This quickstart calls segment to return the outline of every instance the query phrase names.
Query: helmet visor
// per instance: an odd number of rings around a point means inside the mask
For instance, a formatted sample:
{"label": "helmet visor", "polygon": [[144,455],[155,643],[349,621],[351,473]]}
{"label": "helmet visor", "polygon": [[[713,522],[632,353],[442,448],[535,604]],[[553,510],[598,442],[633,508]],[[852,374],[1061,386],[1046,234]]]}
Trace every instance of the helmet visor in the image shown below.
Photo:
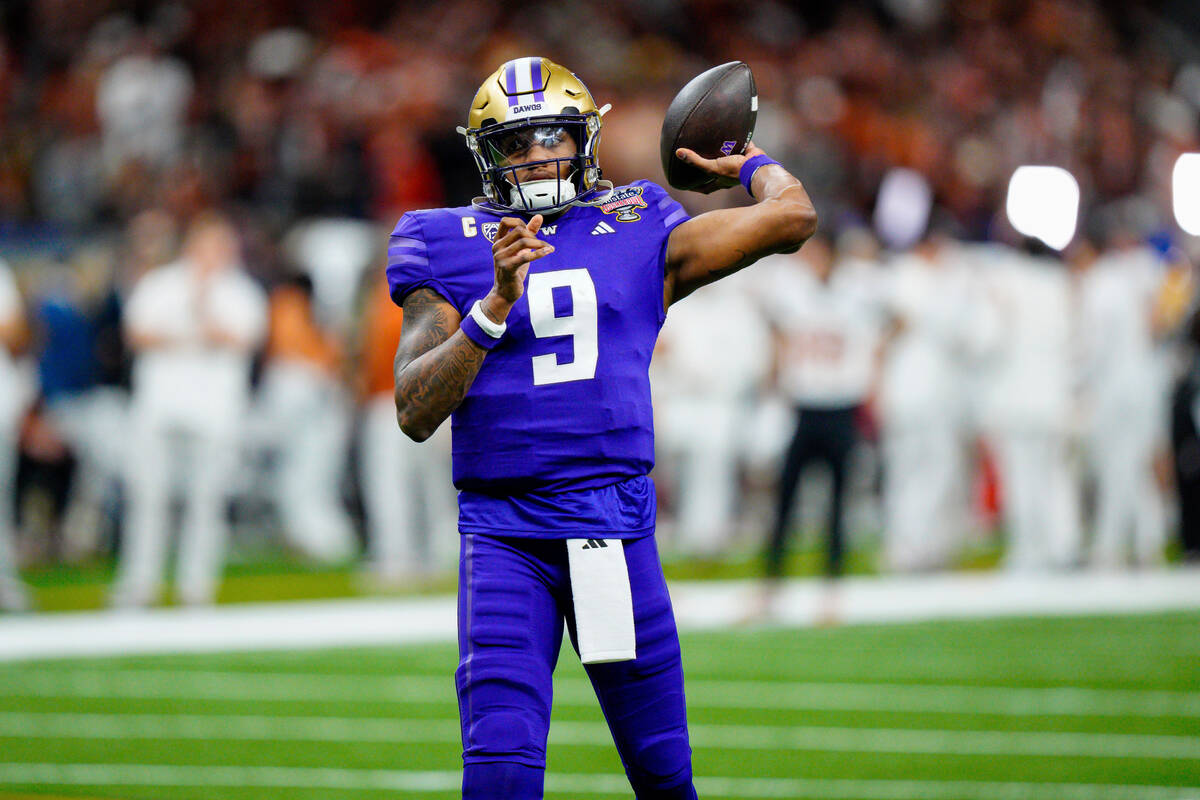
{"label": "helmet visor", "polygon": [[570,133],[565,126],[550,124],[527,127],[503,132],[487,137],[486,141],[493,163],[497,166],[504,167],[523,162],[531,149],[536,146],[551,150],[572,139]]}

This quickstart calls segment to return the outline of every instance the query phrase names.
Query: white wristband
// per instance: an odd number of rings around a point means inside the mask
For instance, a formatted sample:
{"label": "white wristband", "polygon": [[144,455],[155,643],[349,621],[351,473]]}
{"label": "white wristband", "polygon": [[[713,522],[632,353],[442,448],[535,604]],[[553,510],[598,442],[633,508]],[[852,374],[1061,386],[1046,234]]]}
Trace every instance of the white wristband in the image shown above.
{"label": "white wristband", "polygon": [[498,339],[502,337],[506,331],[507,325],[505,322],[497,323],[490,319],[483,310],[481,304],[481,300],[476,300],[471,309],[469,314],[478,326],[485,334],[494,339]]}

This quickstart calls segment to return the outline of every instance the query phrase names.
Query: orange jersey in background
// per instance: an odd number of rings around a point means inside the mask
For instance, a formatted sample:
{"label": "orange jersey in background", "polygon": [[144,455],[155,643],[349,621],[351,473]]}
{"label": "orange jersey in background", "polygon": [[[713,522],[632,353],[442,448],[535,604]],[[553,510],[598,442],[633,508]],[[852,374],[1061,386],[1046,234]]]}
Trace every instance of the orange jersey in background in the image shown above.
{"label": "orange jersey in background", "polygon": [[402,328],[403,312],[390,298],[387,281],[381,274],[374,282],[366,305],[361,373],[364,396],[369,397],[384,393],[391,394],[393,390],[393,363]]}
{"label": "orange jersey in background", "polygon": [[313,317],[310,298],[303,290],[292,286],[283,286],[273,291],[270,296],[270,317],[268,337],[265,354],[268,361],[279,360],[290,360],[310,363],[334,375],[340,374],[343,357],[342,349],[335,337],[320,328]]}

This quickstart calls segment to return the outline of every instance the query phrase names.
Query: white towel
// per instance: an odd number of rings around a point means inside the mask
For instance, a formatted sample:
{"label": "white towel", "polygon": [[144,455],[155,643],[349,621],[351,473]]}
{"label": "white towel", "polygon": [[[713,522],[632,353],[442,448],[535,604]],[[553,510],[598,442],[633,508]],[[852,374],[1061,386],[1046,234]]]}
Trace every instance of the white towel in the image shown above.
{"label": "white towel", "polygon": [[630,582],[621,539],[568,539],[567,545],[580,657],[585,665],[636,659],[636,643]]}

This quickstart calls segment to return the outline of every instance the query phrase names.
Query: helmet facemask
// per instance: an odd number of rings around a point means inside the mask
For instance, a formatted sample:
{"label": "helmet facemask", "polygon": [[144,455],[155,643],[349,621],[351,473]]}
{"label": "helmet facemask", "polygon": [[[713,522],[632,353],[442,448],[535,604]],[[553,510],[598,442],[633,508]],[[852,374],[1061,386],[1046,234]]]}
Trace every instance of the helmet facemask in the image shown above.
{"label": "helmet facemask", "polygon": [[[587,142],[587,119],[582,115],[569,116],[559,115],[549,121],[533,120],[498,125],[480,132],[478,139],[480,153],[486,166],[485,190],[492,201],[516,210],[529,212],[550,211],[564,208],[586,191],[584,179],[589,169],[598,175],[594,155],[581,148],[579,142]],[[573,142],[575,146],[571,154],[531,161],[524,160],[529,151],[536,145],[551,151],[565,142]],[[551,176],[521,179],[521,175],[529,176],[540,171],[548,171]]]}

